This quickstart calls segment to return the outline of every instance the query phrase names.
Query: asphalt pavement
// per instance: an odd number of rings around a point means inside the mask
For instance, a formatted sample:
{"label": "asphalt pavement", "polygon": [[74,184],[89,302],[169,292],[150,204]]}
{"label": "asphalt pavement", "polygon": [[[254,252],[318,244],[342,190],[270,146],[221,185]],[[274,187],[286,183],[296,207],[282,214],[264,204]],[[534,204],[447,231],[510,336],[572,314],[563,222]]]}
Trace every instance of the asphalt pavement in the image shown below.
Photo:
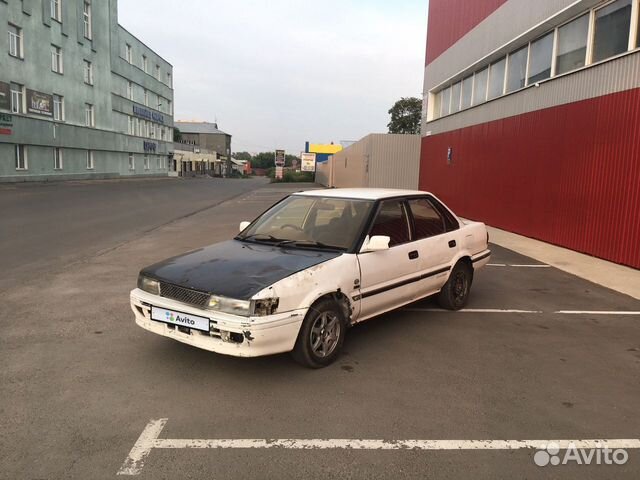
{"label": "asphalt pavement", "polygon": [[[219,356],[148,333],[135,325],[128,301],[139,269],[161,259],[235,236],[241,220],[250,220],[297,186],[270,185],[256,190],[258,183],[185,183],[191,212],[156,192],[156,201],[138,202],[136,212],[117,218],[125,207],[147,187],[138,186],[101,197],[99,213],[113,216],[110,222],[93,221],[87,203],[68,201],[65,215],[57,218],[76,234],[55,245],[61,257],[73,253],[73,263],[57,261],[50,255],[23,270],[13,257],[2,287],[0,353],[0,452],[0,479],[115,478],[124,464],[151,420],[166,419],[158,439],[226,439],[233,448],[180,448],[152,448],[138,472],[138,479],[213,478],[217,479],[528,478],[639,478],[640,452],[630,448],[625,466],[538,466],[534,463],[535,450],[454,450],[319,448],[235,448],[239,440],[295,439],[299,442],[319,439],[472,441],[567,439],[638,439],[640,430],[640,317],[621,313],[640,311],[640,302],[494,245],[492,265],[477,274],[467,311],[445,313],[429,299],[350,329],[342,356],[336,364],[317,372],[301,368],[285,355],[250,360]],[[51,187],[15,189],[23,197],[21,228],[30,245],[21,245],[21,237],[2,233],[1,250],[41,255],[54,232],[32,223],[51,221],[41,210],[51,207],[53,199],[44,192]],[[98,239],[99,248],[86,249],[86,234]],[[93,202],[91,186],[84,185],[86,202]],[[157,220],[137,227],[136,217]],[[235,196],[239,184],[253,190]],[[0,187],[0,203],[12,196]],[[164,218],[156,212],[164,207],[173,213]],[[215,189],[230,192],[211,199]],[[85,226],[77,225],[76,218],[86,218]]]}

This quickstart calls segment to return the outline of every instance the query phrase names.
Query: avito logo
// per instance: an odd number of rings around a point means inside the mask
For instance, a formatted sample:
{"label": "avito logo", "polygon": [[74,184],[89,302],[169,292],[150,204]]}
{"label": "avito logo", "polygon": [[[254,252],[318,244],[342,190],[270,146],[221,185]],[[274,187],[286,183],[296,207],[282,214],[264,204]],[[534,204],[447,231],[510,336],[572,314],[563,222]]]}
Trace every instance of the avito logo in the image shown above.
{"label": "avito logo", "polygon": [[554,466],[571,464],[584,465],[623,465],[627,463],[629,457],[627,450],[619,449],[615,450],[598,445],[594,448],[590,449],[578,449],[574,443],[570,443],[563,456],[560,455],[561,450],[559,445],[555,443],[550,443],[540,447],[539,451],[534,455],[534,461],[537,466],[544,467],[550,465]]}
{"label": "avito logo", "polygon": [[179,315],[174,316],[174,314],[170,312],[166,312],[165,314],[167,321],[171,322],[172,323],[179,323],[187,325],[195,326],[196,322],[193,320],[187,317],[182,317]]}

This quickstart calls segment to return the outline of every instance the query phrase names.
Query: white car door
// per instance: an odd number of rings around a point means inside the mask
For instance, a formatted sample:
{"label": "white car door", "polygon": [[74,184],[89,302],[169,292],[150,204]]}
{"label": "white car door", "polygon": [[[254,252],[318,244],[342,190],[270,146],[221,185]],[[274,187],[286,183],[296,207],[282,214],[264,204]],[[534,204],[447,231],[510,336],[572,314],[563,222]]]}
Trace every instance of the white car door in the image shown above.
{"label": "white car door", "polygon": [[411,233],[408,213],[404,200],[389,200],[381,203],[379,210],[369,233],[369,237],[376,236],[387,236],[391,238],[390,246],[388,250],[358,254],[361,276],[360,296],[361,308],[360,321],[393,309],[410,302],[416,297],[417,289],[417,279],[420,266],[419,256],[415,245],[411,240]]}
{"label": "white car door", "polygon": [[429,197],[409,199],[408,203],[413,223],[416,248],[420,257],[420,275],[421,279],[417,285],[418,291],[418,297],[424,297],[437,292],[443,287],[453,266],[452,262],[459,249],[456,232],[459,226],[453,217],[447,218],[446,212]]}

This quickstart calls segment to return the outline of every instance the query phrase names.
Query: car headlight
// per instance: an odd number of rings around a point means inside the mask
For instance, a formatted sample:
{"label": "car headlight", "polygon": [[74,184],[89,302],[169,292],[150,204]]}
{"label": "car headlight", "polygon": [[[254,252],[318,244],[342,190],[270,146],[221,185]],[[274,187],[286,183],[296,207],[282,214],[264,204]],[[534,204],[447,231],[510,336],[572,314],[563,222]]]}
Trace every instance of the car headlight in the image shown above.
{"label": "car headlight", "polygon": [[234,299],[212,295],[210,298],[208,306],[209,309],[226,313],[243,316],[250,316],[251,312],[251,301]]}
{"label": "car headlight", "polygon": [[277,309],[279,305],[279,298],[273,298],[271,299],[254,300],[253,309],[253,315],[258,316],[267,316],[276,313]]}
{"label": "car headlight", "polygon": [[148,293],[155,295],[160,295],[160,283],[156,280],[150,278],[143,275],[139,275],[137,284],[138,288]]}

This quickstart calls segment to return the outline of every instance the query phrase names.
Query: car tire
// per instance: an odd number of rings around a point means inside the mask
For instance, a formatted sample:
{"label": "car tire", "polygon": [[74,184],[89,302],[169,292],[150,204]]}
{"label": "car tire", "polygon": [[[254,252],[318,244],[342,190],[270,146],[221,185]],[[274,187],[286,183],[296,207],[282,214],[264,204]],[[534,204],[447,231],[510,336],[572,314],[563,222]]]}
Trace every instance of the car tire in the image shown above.
{"label": "car tire", "polygon": [[346,333],[346,322],[343,311],[336,302],[327,299],[319,301],[310,308],[302,324],[292,355],[296,362],[308,368],[317,369],[325,367],[333,363],[340,354]]}
{"label": "car tire", "polygon": [[473,281],[473,269],[466,263],[461,261],[456,264],[453,269],[449,278],[438,295],[438,302],[441,307],[445,309],[455,311],[460,310],[467,305],[471,288]]}

